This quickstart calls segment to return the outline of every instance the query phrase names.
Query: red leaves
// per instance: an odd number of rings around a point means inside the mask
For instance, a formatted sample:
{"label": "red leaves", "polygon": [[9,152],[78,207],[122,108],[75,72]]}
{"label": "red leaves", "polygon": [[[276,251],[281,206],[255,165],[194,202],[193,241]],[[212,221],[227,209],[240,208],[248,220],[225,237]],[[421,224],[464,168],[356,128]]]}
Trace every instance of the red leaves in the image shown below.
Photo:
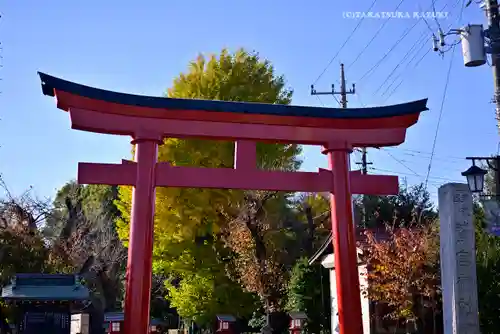
{"label": "red leaves", "polygon": [[370,231],[366,232],[367,238],[366,255],[369,266],[368,277],[370,284],[367,292],[371,299],[391,306],[392,310],[387,316],[396,319],[413,320],[417,315],[417,308],[422,307],[433,307],[436,303],[436,297],[439,291],[438,251],[435,232],[430,228],[414,229],[403,228],[399,229],[388,229],[389,236],[388,240],[382,241],[377,240],[377,236]]}
{"label": "red leaves", "polygon": [[238,217],[230,222],[227,227],[225,243],[235,254],[231,264],[237,279],[247,291],[258,294],[261,299],[266,301],[270,311],[277,310],[280,297],[284,290],[285,282],[284,273],[271,240],[273,230],[270,218],[264,206],[269,204],[275,194],[266,192],[247,192],[245,202],[240,211]]}

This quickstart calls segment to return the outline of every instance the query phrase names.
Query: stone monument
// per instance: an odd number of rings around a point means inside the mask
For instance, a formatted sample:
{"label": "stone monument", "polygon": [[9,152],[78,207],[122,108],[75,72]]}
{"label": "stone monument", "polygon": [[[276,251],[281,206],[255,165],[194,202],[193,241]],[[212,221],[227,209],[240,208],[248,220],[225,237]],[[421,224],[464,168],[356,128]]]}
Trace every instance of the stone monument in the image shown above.
{"label": "stone monument", "polygon": [[440,187],[439,192],[440,245],[441,263],[441,279],[443,302],[444,333],[455,334],[479,334],[478,304],[477,297],[477,284],[475,254],[475,228],[473,218],[473,204],[472,195],[467,185],[463,184],[450,183]]}

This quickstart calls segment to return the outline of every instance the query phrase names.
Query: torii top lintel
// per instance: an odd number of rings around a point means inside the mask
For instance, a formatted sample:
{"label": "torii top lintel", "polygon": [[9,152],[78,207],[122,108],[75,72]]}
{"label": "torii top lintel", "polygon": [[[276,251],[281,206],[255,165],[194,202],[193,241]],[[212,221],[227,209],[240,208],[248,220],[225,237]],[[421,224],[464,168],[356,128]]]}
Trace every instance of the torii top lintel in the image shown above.
{"label": "torii top lintel", "polygon": [[396,105],[370,108],[356,108],[342,109],[241,102],[235,102],[143,96],[120,93],[94,88],[71,82],[39,72],[43,94],[56,97],[58,108],[70,112],[73,128],[92,132],[135,136],[137,129],[159,132],[163,137],[193,137],[231,140],[244,139],[262,141],[320,145],[331,142],[344,142],[352,146],[375,147],[398,145],[404,142],[406,129],[416,123],[421,112],[426,110],[427,99]]}

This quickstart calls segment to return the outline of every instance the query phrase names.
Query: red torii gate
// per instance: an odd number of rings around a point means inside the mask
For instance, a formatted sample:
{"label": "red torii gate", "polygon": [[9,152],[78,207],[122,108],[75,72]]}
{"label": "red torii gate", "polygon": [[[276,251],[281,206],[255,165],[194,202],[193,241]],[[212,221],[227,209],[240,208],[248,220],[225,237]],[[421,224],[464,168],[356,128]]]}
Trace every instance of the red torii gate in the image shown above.
{"label": "red torii gate", "polygon": [[[416,123],[421,112],[427,110],[426,99],[393,106],[351,109],[322,108],[269,104],[180,99],[140,96],[107,91],[82,85],[39,73],[44,95],[56,97],[58,108],[69,112],[72,129],[116,135],[129,135],[136,146],[135,161],[123,160],[121,164],[78,163],[78,183],[85,184],[127,185],[134,187],[129,242],[125,310],[125,334],[148,334],[150,302],[155,194],[155,187],[191,187],[281,191],[330,192],[335,255],[340,334],[363,334],[360,294],[351,194],[389,195],[398,193],[398,177],[391,176],[362,175],[358,172],[350,172],[349,157],[353,147],[378,147],[399,145],[404,142],[407,128]],[[167,162],[157,162],[158,145],[167,137],[180,138],[203,138],[235,141],[235,168],[214,168],[176,167]],[[256,164],[256,141],[316,145],[322,146],[322,152],[328,156],[329,170],[321,169],[317,172],[287,172],[259,170]]]}

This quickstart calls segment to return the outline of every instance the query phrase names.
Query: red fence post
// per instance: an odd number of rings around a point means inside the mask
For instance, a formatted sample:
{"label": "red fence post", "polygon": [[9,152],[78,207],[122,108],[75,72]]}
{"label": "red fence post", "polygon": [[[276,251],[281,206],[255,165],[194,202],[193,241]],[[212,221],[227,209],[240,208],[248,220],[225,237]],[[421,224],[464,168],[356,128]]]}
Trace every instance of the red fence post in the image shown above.
{"label": "red fence post", "polygon": [[135,159],[137,166],[136,184],[133,190],[131,219],[126,278],[127,282],[126,287],[124,322],[125,334],[144,334],[149,333],[152,260],[154,214],[155,196],[155,168],[157,160],[158,140],[144,139],[137,139],[132,142],[136,145]]}
{"label": "red fence post", "polygon": [[359,278],[357,263],[357,256],[352,200],[349,177],[349,154],[346,149],[338,150],[335,148],[326,147],[323,153],[327,153],[329,166],[333,174],[333,188],[330,197],[334,253],[337,294],[338,300],[338,313],[340,334],[363,334],[363,330]]}

